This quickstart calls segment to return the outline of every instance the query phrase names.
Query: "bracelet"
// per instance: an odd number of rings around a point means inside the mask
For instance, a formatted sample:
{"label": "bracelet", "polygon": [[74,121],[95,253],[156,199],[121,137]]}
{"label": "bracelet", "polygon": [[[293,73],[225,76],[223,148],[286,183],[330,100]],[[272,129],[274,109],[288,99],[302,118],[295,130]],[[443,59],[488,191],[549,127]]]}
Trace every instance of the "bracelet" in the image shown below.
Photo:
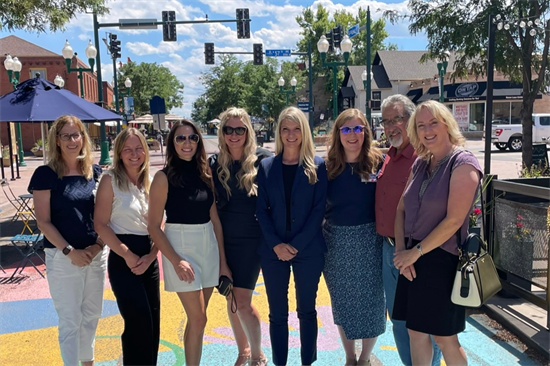
{"label": "bracelet", "polygon": [[100,246],[101,249],[104,249],[104,245],[102,245],[98,242],[93,243],[96,244],[99,246]]}
{"label": "bracelet", "polygon": [[416,248],[419,252],[422,257],[423,255],[423,253],[422,248],[420,242],[416,247]]}

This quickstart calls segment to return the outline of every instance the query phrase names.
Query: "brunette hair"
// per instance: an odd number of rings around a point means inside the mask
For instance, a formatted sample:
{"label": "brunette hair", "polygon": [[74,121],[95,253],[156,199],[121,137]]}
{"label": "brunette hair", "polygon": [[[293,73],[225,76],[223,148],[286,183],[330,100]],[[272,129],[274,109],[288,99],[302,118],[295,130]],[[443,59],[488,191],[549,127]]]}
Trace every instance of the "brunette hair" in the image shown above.
{"label": "brunette hair", "polygon": [[340,129],[349,119],[358,119],[363,127],[364,139],[361,152],[359,156],[358,167],[355,171],[366,181],[371,173],[375,173],[378,166],[382,160],[382,155],[379,149],[372,146],[372,133],[365,117],[359,109],[351,108],[344,111],[338,116],[335,122],[329,139],[330,143],[327,156],[327,174],[329,180],[335,179],[344,169],[346,164],[345,159],[345,153],[344,148],[340,140]]}
{"label": "brunette hair", "polygon": [[165,163],[167,178],[170,183],[176,186],[182,186],[181,176],[182,162],[177,153],[175,146],[175,139],[177,128],[184,126],[190,126],[199,137],[196,151],[193,157],[197,164],[197,172],[200,178],[211,188],[211,177],[208,171],[208,166],[204,144],[201,132],[200,131],[193,122],[187,119],[182,120],[174,123],[167,137],[166,144],[166,163]]}

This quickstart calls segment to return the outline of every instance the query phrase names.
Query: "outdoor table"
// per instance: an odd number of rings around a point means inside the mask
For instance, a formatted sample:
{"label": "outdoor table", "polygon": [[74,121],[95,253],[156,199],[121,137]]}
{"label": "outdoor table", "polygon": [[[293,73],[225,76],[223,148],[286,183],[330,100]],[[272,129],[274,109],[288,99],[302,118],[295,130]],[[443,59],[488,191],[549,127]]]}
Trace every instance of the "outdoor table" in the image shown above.
{"label": "outdoor table", "polygon": [[[29,262],[44,279],[44,274],[40,271],[32,261],[31,258],[33,255],[38,257],[42,263],[46,264],[40,255],[39,255],[37,251],[42,248],[42,243],[43,235],[41,234],[23,235],[19,234],[9,239],[11,244],[14,246],[21,255],[23,257],[21,261],[10,277],[11,280],[16,274],[18,270],[20,275]],[[17,243],[23,242],[25,246],[22,249]]]}

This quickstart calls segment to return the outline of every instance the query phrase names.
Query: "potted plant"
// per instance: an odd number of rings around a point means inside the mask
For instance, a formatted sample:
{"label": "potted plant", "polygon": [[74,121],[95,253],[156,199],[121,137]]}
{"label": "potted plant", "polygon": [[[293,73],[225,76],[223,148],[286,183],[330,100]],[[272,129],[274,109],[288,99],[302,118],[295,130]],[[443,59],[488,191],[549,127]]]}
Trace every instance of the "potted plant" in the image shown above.
{"label": "potted plant", "polygon": [[2,148],[2,154],[3,164],[4,166],[8,166],[10,165],[9,152],[9,146],[5,145]]}
{"label": "potted plant", "polygon": [[477,224],[479,216],[482,214],[481,209],[477,208],[474,208],[470,214],[469,217],[469,233],[476,233],[481,236],[481,229],[479,225]]}
{"label": "potted plant", "polygon": [[[33,144],[35,145],[31,148],[31,152],[37,157],[43,157],[43,146],[42,141],[43,140],[39,139]],[[47,140],[44,147],[47,149]]]}

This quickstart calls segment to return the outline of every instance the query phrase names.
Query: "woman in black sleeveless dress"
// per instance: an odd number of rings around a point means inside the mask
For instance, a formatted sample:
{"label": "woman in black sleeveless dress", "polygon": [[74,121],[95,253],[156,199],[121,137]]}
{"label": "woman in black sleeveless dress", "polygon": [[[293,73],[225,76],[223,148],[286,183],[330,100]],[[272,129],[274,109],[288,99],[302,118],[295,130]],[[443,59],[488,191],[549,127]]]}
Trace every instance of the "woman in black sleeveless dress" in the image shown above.
{"label": "woman in black sleeveless dress", "polygon": [[[167,138],[166,167],[155,175],[150,189],[148,227],[150,235],[162,254],[162,258],[165,289],[178,294],[187,316],[184,339],[186,365],[200,365],[203,337],[206,322],[206,311],[213,289],[218,283],[220,275],[231,276],[226,263],[224,252],[222,230],[213,197],[212,182],[208,167],[204,145],[200,132],[191,121],[185,120],[174,124]],[[166,212],[166,223],[162,231],[163,218]]]}
{"label": "woman in black sleeveless dress", "polygon": [[[225,111],[220,117],[221,122],[218,134],[220,153],[210,157],[210,166],[213,175],[217,206],[223,229],[225,251],[227,262],[233,276],[233,294],[227,297],[229,317],[238,347],[239,354],[234,366],[250,365],[255,366],[265,365],[267,361],[261,349],[261,334],[259,313],[251,303],[253,293],[260,270],[260,258],[257,252],[261,236],[261,231],[255,215],[257,197],[256,174],[259,163],[264,157],[272,155],[268,150],[257,148],[254,131],[248,114],[244,109],[232,107]],[[237,312],[233,313],[231,308],[234,301],[237,306]]]}

